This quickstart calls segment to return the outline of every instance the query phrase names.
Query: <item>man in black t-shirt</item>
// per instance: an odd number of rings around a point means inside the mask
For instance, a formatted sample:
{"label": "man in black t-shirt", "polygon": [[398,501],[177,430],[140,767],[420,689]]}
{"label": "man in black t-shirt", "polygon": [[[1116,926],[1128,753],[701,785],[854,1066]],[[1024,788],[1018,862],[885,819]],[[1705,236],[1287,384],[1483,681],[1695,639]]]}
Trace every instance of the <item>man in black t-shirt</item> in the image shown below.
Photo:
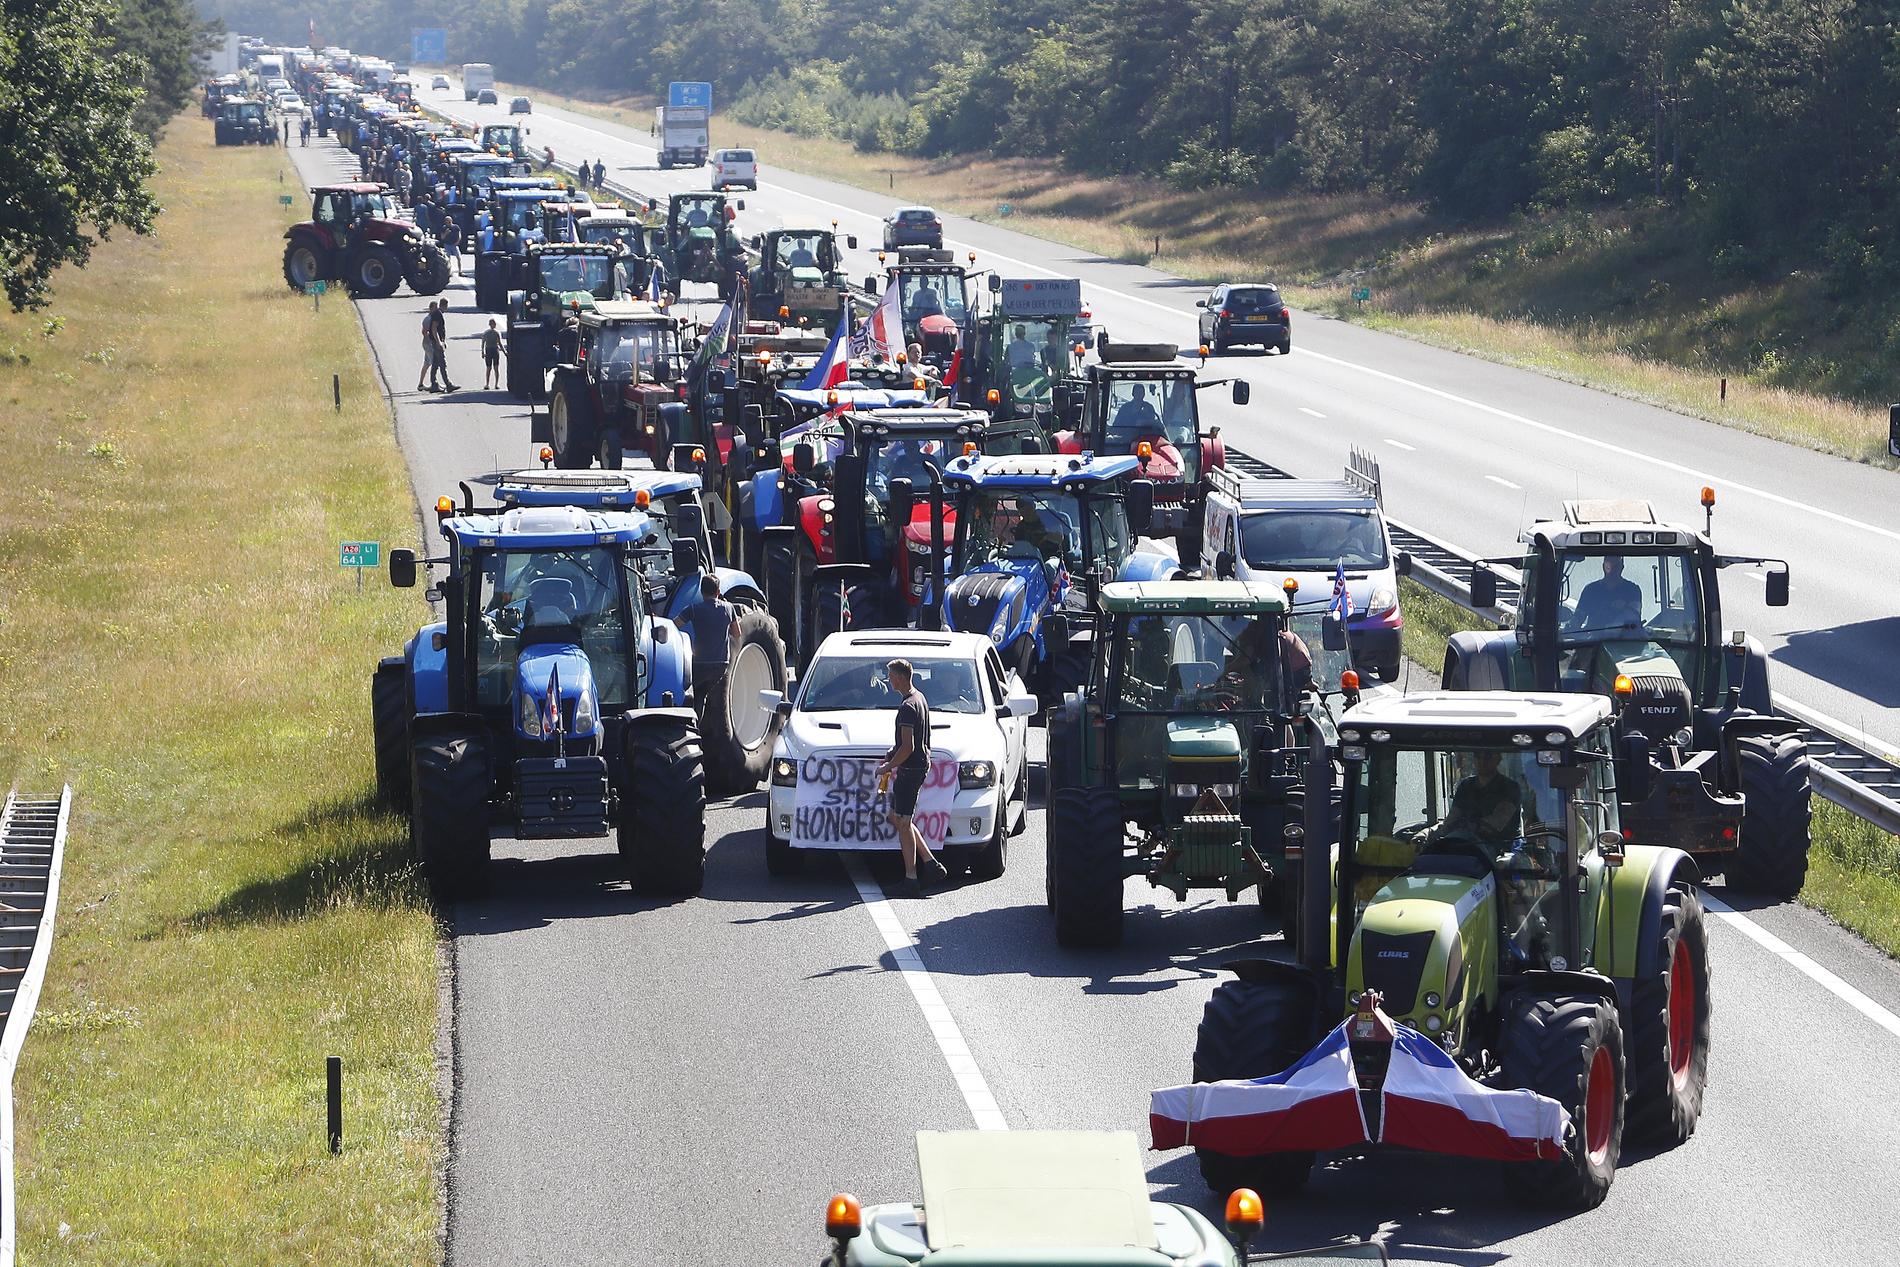
{"label": "man in black t-shirt", "polygon": [[1482,842],[1498,844],[1510,842],[1520,834],[1522,794],[1519,784],[1501,770],[1501,754],[1492,750],[1476,753],[1476,773],[1461,780],[1454,791],[1449,812],[1438,830],[1437,838],[1475,839]]}
{"label": "man in black t-shirt", "polygon": [[936,880],[947,878],[948,870],[932,854],[913,822],[917,799],[929,770],[930,724],[928,703],[914,686],[912,667],[907,660],[895,659],[886,665],[890,687],[899,697],[893,746],[876,769],[879,777],[894,773],[890,794],[888,819],[899,837],[906,876],[901,891],[905,897],[922,897],[919,868]]}

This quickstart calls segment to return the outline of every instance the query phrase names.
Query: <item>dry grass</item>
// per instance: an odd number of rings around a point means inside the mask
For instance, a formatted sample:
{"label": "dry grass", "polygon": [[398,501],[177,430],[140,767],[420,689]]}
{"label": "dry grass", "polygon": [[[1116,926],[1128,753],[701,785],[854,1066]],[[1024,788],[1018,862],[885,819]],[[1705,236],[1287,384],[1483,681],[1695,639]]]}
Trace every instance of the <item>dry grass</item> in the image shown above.
{"label": "dry grass", "polygon": [[[940,159],[860,152],[848,142],[754,129],[723,116],[715,123],[719,143],[759,148],[776,163],[1094,251],[1107,260],[1148,264],[1197,281],[1272,278],[1299,306],[1851,459],[1888,466],[1884,401],[1900,365],[1900,329],[1861,319],[1816,276],[1794,273],[1769,283],[1717,277],[1661,209],[1524,220],[1479,230],[1442,224],[1421,207],[1368,197],[1271,197],[1232,191],[1183,192],[1155,181],[1086,177],[1044,160],[974,156]],[[533,89],[539,100],[644,130],[652,118],[650,101],[588,101]],[[1364,306],[1351,298],[1359,286],[1373,291]]]}
{"label": "dry grass", "polygon": [[[432,1046],[436,1014],[435,927],[407,857],[402,824],[369,806],[368,669],[421,615],[416,599],[371,578],[361,597],[336,565],[339,539],[411,543],[417,534],[403,467],[352,309],[339,295],[313,305],[288,293],[279,275],[282,225],[308,212],[278,150],[213,148],[208,125],[184,116],[169,129],[156,190],[166,209],[153,238],[116,240],[58,279],[55,331],[41,317],[0,317],[0,435],[9,454],[9,496],[0,503],[0,781],[47,789],[69,779],[78,793],[51,973],[16,1082],[21,1260],[40,1263],[412,1263],[434,1259],[440,1139]],[[336,1159],[324,1151],[323,1059],[333,1053],[344,1059],[347,1149]],[[331,374],[341,375],[344,409],[331,408]]]}

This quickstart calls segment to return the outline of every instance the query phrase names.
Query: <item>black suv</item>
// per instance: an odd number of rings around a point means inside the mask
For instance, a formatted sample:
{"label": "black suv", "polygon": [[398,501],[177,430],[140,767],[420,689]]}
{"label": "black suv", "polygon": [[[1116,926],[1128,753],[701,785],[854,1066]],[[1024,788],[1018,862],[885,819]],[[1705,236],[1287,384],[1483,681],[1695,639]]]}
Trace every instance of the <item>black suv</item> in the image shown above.
{"label": "black suv", "polygon": [[1199,309],[1199,342],[1216,355],[1235,345],[1249,344],[1277,350],[1282,354],[1290,353],[1290,313],[1276,287],[1270,284],[1221,284],[1206,298],[1195,301]]}

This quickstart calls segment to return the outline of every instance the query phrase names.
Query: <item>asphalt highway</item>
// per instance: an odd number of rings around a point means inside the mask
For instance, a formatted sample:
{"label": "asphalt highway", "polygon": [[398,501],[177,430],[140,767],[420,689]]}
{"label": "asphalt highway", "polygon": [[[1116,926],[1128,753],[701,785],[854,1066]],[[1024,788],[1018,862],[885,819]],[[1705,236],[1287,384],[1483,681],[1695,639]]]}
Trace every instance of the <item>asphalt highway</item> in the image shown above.
{"label": "asphalt highway", "polygon": [[[1059,950],[1043,905],[1043,812],[1038,804],[1001,880],[938,891],[921,901],[884,898],[881,869],[825,867],[789,881],[767,876],[762,860],[762,793],[710,808],[705,894],[668,905],[633,898],[619,880],[611,842],[498,843],[494,895],[453,912],[455,1051],[449,1214],[452,1264],[810,1263],[822,1250],[822,1202],[840,1188],[871,1202],[915,1194],[914,1130],[974,1125],[1145,1129],[1148,1090],[1187,1079],[1195,1025],[1224,958],[1276,948],[1252,902],[1180,904],[1130,881],[1127,944],[1106,954]],[[1398,1155],[1327,1166],[1302,1199],[1269,1207],[1268,1249],[1380,1234],[1398,1261],[1480,1264],[1887,1262],[1900,1205],[1900,971],[1862,944],[1803,908],[1777,907],[1711,918],[1715,1013],[1711,1085],[1700,1131],[1687,1146],[1659,1155],[1628,1154],[1607,1204],[1588,1215],[1559,1219],[1513,1205],[1489,1165]],[[1234,357],[1256,384],[1253,408],[1211,410],[1239,445],[1301,472],[1330,473],[1353,441],[1381,449],[1394,514],[1461,543],[1508,550],[1521,513],[1600,486],[1692,510],[1699,478],[1599,446],[1619,445],[1726,476],[1717,533],[1735,545],[1794,559],[1798,620],[1868,626],[1827,644],[1869,661],[1848,687],[1809,701],[1880,730],[1895,703],[1892,619],[1875,614],[1893,579],[1894,536],[1875,501],[1888,476],[1338,324],[1306,321],[1287,360]],[[423,301],[407,293],[358,306],[389,390],[420,506],[464,480],[531,463],[525,409],[478,387],[480,315],[461,280],[449,289],[453,396],[415,394]],[[1007,269],[1011,260],[1088,278],[1097,310],[1117,336],[1190,338],[1192,289],[1017,235],[959,222],[952,233]],[[605,157],[615,179],[656,190],[693,187],[695,174],[648,172],[644,139],[541,112],[528,122],[560,158]],[[864,246],[884,201],[767,169],[742,223],[817,216],[815,198],[850,199]],[[1147,1154],[1154,1192],[1219,1213],[1187,1153]],[[353,173],[350,155],[318,141],[289,152],[308,181]],[[1737,585],[1739,622],[1768,635],[1773,621]],[[1814,547],[1853,540],[1864,557],[1842,570]],[[1805,681],[1789,658],[1793,622],[1781,647],[1784,685]],[[1486,474],[1523,485],[1504,499]],[[1487,413],[1516,413],[1579,438]],[[1835,661],[1808,661],[1818,683]],[[1820,518],[1816,506],[1868,526]]]}

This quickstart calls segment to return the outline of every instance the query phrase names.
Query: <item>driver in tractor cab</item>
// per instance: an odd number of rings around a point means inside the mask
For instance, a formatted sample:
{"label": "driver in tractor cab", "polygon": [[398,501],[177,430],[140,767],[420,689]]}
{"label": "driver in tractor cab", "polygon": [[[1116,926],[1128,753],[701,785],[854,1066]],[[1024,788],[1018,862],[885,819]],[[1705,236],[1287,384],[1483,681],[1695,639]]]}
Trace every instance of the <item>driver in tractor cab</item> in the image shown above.
{"label": "driver in tractor cab", "polygon": [[798,239],[787,257],[787,267],[794,269],[805,268],[817,268],[817,259],[806,240]]}
{"label": "driver in tractor cab", "polygon": [[1013,327],[1012,339],[1007,348],[1007,364],[1012,371],[1019,369],[1035,369],[1040,361],[1034,345],[1028,338],[1025,326],[1019,323]]}
{"label": "driver in tractor cab", "polygon": [[1494,751],[1481,751],[1475,754],[1475,773],[1461,779],[1454,791],[1449,812],[1433,834],[1433,840],[1457,839],[1474,840],[1489,844],[1505,844],[1517,838],[1521,832],[1522,809],[1522,791],[1517,781],[1501,770],[1502,753]]}
{"label": "driver in tractor cab", "polygon": [[703,204],[693,204],[685,215],[685,224],[688,229],[696,229],[708,227],[709,219],[708,214]]}
{"label": "driver in tractor cab", "polygon": [[1147,400],[1147,384],[1137,382],[1133,387],[1132,397],[1118,408],[1114,420],[1114,429],[1136,435],[1157,434],[1160,429],[1160,417],[1154,406]]}
{"label": "driver in tractor cab", "polygon": [[[944,310],[941,298],[936,291],[928,282],[924,282],[912,295],[908,307],[908,316],[913,320],[920,320],[925,317],[943,314]],[[1022,338],[1022,328],[1019,324],[1017,328],[1017,338]]]}
{"label": "driver in tractor cab", "polygon": [[1607,555],[1602,558],[1602,577],[1584,585],[1568,633],[1636,625],[1642,624],[1642,592],[1638,585],[1624,576],[1624,559],[1618,555]]}

